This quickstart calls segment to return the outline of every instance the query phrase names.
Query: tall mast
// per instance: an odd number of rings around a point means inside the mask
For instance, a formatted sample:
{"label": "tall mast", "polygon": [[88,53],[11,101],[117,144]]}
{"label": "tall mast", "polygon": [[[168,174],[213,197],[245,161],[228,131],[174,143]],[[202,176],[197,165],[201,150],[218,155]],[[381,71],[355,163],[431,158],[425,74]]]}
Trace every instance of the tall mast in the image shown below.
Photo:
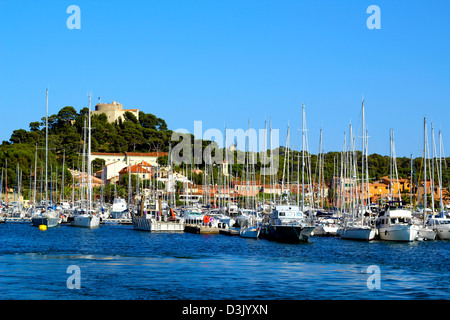
{"label": "tall mast", "polygon": [[48,205],[48,173],[47,175],[48,167],[48,87],[46,90],[46,145],[45,168],[45,194],[46,208]]}
{"label": "tall mast", "polygon": [[61,202],[63,202],[65,197],[64,196],[64,177],[65,161],[65,148],[63,151],[63,163],[62,174],[62,178],[61,195]]}
{"label": "tall mast", "polygon": [[9,203],[8,190],[7,171],[7,159],[5,159],[5,190],[6,204],[7,208],[9,207]]}
{"label": "tall mast", "polygon": [[410,207],[413,208],[413,199],[412,195],[413,183],[413,156],[411,153],[410,158]]}
{"label": "tall mast", "polygon": [[365,200],[364,185],[365,179],[364,181],[364,176],[365,170],[364,172],[365,163],[364,159],[365,155],[365,149],[366,145],[365,136],[365,117],[364,98],[362,101],[362,135],[363,133],[362,140],[362,162],[361,167],[362,165],[361,174],[361,200],[362,210],[361,212],[363,217],[365,213]]}
{"label": "tall mast", "polygon": [[442,138],[441,131],[439,131],[439,184],[440,202],[440,212],[443,212],[444,210],[442,195],[442,148]]}
{"label": "tall mast", "polygon": [[87,211],[87,206],[84,200],[85,200],[86,194],[86,128],[87,130],[86,123],[86,118],[84,118],[84,128],[83,147],[82,166],[82,183],[81,187],[80,198],[82,201],[82,205]]}
{"label": "tall mast", "polygon": [[432,143],[431,150],[432,148],[431,167],[431,176],[430,180],[431,194],[431,203],[432,213],[434,214],[435,209],[434,206],[434,189],[435,185],[434,181],[435,176],[434,167],[434,160],[436,156],[435,153],[435,147],[434,128],[434,124],[432,121],[431,125]]}
{"label": "tall mast", "polygon": [[305,105],[303,102],[302,109],[302,198],[301,211],[304,212],[304,202],[305,198],[304,181],[304,176],[305,156]]}
{"label": "tall mast", "polygon": [[267,122],[265,118],[264,140],[264,146],[263,144],[264,155],[264,161],[263,159],[264,164],[263,183],[263,207],[262,209],[264,213],[265,211],[265,199],[266,187],[265,189],[266,181],[266,171],[267,161],[266,163],[267,155]]}
{"label": "tall mast", "polygon": [[35,159],[34,176],[34,188],[33,203],[36,208],[36,196],[37,178],[37,142],[36,144]]}
{"label": "tall mast", "polygon": [[424,197],[423,201],[424,205],[423,210],[423,224],[425,224],[425,219],[427,203],[427,183],[426,179],[427,173],[426,175],[427,169],[426,153],[427,145],[427,141],[426,134],[427,128],[426,121],[426,117],[424,117],[424,149],[423,153],[424,165],[424,188],[423,197]]}
{"label": "tall mast", "polygon": [[91,93],[89,93],[89,102],[88,123],[88,160],[87,158],[88,164],[88,209],[92,211],[92,182],[91,175],[92,177],[91,160]]}

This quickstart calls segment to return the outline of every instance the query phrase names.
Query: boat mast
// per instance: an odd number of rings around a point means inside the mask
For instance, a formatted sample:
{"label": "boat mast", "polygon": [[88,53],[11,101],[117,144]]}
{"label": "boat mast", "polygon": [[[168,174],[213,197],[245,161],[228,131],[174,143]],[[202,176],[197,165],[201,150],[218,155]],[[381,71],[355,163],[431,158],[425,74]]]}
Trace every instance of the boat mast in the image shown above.
{"label": "boat mast", "polygon": [[65,161],[65,148],[63,151],[63,160],[62,177],[62,181],[61,192],[61,196],[60,194],[61,200],[59,201],[63,202],[65,197],[64,196],[64,177]]}
{"label": "boat mast", "polygon": [[444,207],[442,197],[442,140],[441,129],[439,132],[439,180],[440,206],[440,212],[442,212],[444,211]]}
{"label": "boat mast", "polygon": [[302,109],[302,196],[301,211],[304,212],[304,202],[305,198],[304,181],[304,176],[305,156],[305,105],[303,102]]}
{"label": "boat mast", "polygon": [[88,210],[91,211],[92,209],[92,181],[91,154],[91,93],[89,93],[89,102],[88,123],[88,154],[87,158],[88,172]]}
{"label": "boat mast", "polygon": [[36,196],[37,178],[37,142],[36,144],[35,159],[34,176],[34,188],[33,203],[36,208]]}
{"label": "boat mast", "polygon": [[86,190],[86,140],[86,128],[87,130],[86,123],[86,118],[84,118],[84,130],[83,147],[82,166],[82,180],[80,196],[81,204],[81,208],[85,208],[87,211],[87,207],[85,202]]}
{"label": "boat mast", "polygon": [[48,204],[48,87],[46,90],[46,146],[45,155],[46,153],[45,160],[45,201],[46,209],[44,210],[47,210]]}
{"label": "boat mast", "polygon": [[[361,168],[362,166],[361,173],[361,205],[362,210],[361,211],[362,217],[364,217],[365,211],[365,204],[366,206],[365,199],[365,194],[364,190],[365,180],[365,170],[364,172],[365,166],[365,149],[366,145],[365,136],[365,117],[364,98],[362,101],[362,134],[363,132],[362,141],[362,161]],[[363,222],[363,218],[361,218],[362,220]]]}
{"label": "boat mast", "polygon": [[263,204],[262,211],[265,212],[265,199],[266,187],[265,189],[266,183],[266,175],[267,157],[267,122],[265,118],[264,140],[264,146],[263,144],[264,155],[264,166],[263,171],[264,169],[263,178]]}
{"label": "boat mast", "polygon": [[423,153],[424,165],[424,183],[423,202],[423,226],[425,226],[425,219],[427,204],[427,186],[426,175],[427,177],[426,171],[427,173],[426,159],[427,139],[426,134],[427,128],[426,121],[426,117],[424,117],[424,149]]}
{"label": "boat mast", "polygon": [[435,211],[434,204],[434,189],[435,185],[434,180],[435,182],[434,162],[435,156],[436,158],[435,151],[435,147],[434,128],[434,124],[432,121],[431,125],[432,143],[431,149],[432,149],[431,165],[431,173],[430,184],[431,190],[430,188],[431,194],[431,205],[432,213],[433,215]]}

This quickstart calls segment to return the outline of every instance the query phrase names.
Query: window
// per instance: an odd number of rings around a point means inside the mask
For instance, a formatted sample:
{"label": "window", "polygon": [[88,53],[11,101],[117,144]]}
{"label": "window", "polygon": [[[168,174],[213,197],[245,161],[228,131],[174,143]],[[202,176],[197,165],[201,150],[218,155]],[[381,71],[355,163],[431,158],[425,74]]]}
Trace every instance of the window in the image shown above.
{"label": "window", "polygon": [[279,212],[279,216],[285,216],[285,212]]}

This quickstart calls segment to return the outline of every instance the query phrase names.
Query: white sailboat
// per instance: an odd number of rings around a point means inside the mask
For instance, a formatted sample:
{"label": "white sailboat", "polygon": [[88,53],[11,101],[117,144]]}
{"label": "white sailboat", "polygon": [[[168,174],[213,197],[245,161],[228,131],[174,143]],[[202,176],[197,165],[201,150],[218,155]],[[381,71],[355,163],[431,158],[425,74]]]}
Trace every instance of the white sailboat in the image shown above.
{"label": "white sailboat", "polygon": [[[419,226],[418,235],[419,240],[435,240],[436,236],[435,230],[430,226],[426,224],[426,220],[427,198],[428,194],[427,193],[427,140],[427,132],[426,117],[424,117],[424,151],[423,155],[424,163],[424,184],[423,201],[424,205],[423,214],[423,224]],[[431,190],[432,194],[434,189],[432,186]],[[434,215],[434,210],[432,210],[432,214]]]}
{"label": "white sailboat", "polygon": [[[369,241],[374,239],[376,235],[376,229],[369,224],[367,224],[365,220],[366,206],[364,202],[370,198],[365,196],[365,191],[368,192],[368,187],[364,188],[364,185],[367,179],[367,186],[368,184],[368,170],[367,166],[368,150],[368,141],[366,133],[365,124],[365,120],[364,99],[362,102],[362,131],[363,135],[362,152],[362,164],[361,195],[361,207],[360,205],[361,210],[359,213],[361,217],[357,220],[352,216],[351,220],[347,222],[341,227],[338,231],[340,238],[345,239],[360,240]],[[356,173],[355,165],[351,167],[355,170],[355,177]],[[354,208],[352,208],[352,209],[354,213]]]}
{"label": "white sailboat", "polygon": [[255,239],[259,237],[261,229],[260,226],[256,225],[257,224],[253,222],[253,218],[251,215],[243,225],[241,225],[239,232],[240,236],[244,238],[253,238]]}
{"label": "white sailboat", "polygon": [[99,227],[100,223],[100,218],[98,214],[93,210],[92,205],[92,185],[91,162],[91,94],[89,94],[89,101],[88,124],[88,149],[87,153],[88,157],[87,162],[87,174],[88,180],[87,185],[87,203],[85,208],[79,209],[74,210],[74,218],[70,225],[77,227],[93,228]]}
{"label": "white sailboat", "polygon": [[46,150],[45,169],[45,204],[41,211],[32,217],[31,220],[32,226],[38,226],[44,225],[48,228],[53,227],[59,225],[61,220],[55,210],[49,206],[48,197],[48,137],[48,88],[46,91],[46,145],[45,152]]}
{"label": "white sailboat", "polygon": [[[394,201],[391,201],[384,212],[380,213],[376,223],[380,240],[397,241],[403,241],[408,242],[416,240],[418,236],[419,227],[413,224],[411,211],[402,208],[400,191],[398,190],[399,203],[398,207],[393,206]],[[397,171],[393,130],[391,129],[390,133],[391,151],[391,187],[392,185],[392,180],[398,182],[398,176],[396,172],[395,176],[396,180],[394,180],[392,171],[398,172]],[[391,199],[393,196],[391,188]]]}
{"label": "white sailboat", "polygon": [[439,174],[440,206],[440,211],[439,216],[433,217],[427,221],[427,225],[432,228],[436,232],[438,240],[450,240],[450,217],[449,213],[445,210],[443,201],[442,196],[443,198],[442,191],[442,159],[445,159],[445,155],[443,153],[443,145],[441,132],[439,132],[440,153],[439,156]]}

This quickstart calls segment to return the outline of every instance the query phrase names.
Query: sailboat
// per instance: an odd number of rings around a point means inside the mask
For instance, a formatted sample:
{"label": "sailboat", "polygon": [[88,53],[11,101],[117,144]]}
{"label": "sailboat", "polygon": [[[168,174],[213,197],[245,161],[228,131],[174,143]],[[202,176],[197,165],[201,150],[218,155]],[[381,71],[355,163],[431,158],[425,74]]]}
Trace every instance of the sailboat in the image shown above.
{"label": "sailboat", "polygon": [[45,175],[45,206],[41,210],[41,211],[32,217],[31,222],[32,226],[38,226],[45,225],[47,228],[54,227],[60,224],[61,219],[59,217],[56,211],[49,205],[48,198],[48,180],[47,176],[48,170],[48,88],[46,91],[46,144]]}
{"label": "sailboat", "polygon": [[[428,197],[427,190],[427,162],[427,132],[426,117],[424,117],[424,151],[423,155],[424,163],[424,181],[423,204],[423,225],[419,226],[418,235],[419,240],[435,240],[436,236],[435,230],[430,226],[426,224],[427,220],[426,216],[427,202],[427,195]],[[434,192],[434,188],[432,187],[430,192]],[[434,215],[434,210],[432,210],[432,214]],[[434,132],[433,134],[433,140],[434,138]],[[434,162],[434,155],[433,160]]]}
{"label": "sailboat", "polygon": [[[241,220],[240,223],[239,235],[244,238],[253,238],[255,239],[259,237],[261,229],[260,226],[262,219],[258,213],[256,207],[256,198],[253,192],[251,198],[250,210],[242,210],[243,214],[239,216],[237,220]],[[252,169],[250,173],[249,173],[247,169],[247,175],[250,174],[250,180],[252,181],[256,181],[255,177],[254,164],[254,153],[252,150]],[[248,152],[246,152],[247,156],[247,167],[248,169],[249,156]],[[249,181],[249,177],[246,178],[247,182]],[[247,191],[249,187],[247,184]],[[244,219],[238,219],[242,217]],[[247,141],[247,146],[249,144]],[[247,211],[247,214],[244,213]]]}
{"label": "sailboat", "polygon": [[442,197],[442,159],[445,159],[445,155],[443,153],[443,144],[441,130],[439,133],[439,141],[440,145],[439,147],[440,151],[439,158],[439,174],[440,206],[440,211],[438,216],[430,218],[427,223],[427,225],[433,228],[437,235],[437,238],[441,240],[450,240],[450,217],[447,211],[445,211]]}
{"label": "sailboat", "polygon": [[91,228],[99,227],[100,223],[100,218],[98,214],[93,210],[92,205],[92,185],[91,162],[91,94],[89,94],[88,130],[88,135],[87,168],[88,185],[87,190],[87,202],[85,208],[79,208],[75,209],[74,214],[73,220],[71,223],[72,226],[80,227]]}
{"label": "sailboat", "polygon": [[[376,222],[379,237],[381,240],[410,242],[416,240],[418,236],[418,226],[413,224],[412,219],[412,211],[402,208],[402,205],[400,192],[398,189],[399,205],[395,206],[395,201],[390,201],[387,205],[385,211],[380,213]],[[393,171],[397,172],[393,129],[390,129],[390,136],[391,162],[392,160],[391,169],[391,187],[394,181],[397,181],[398,185],[398,175],[395,173],[396,179],[393,179]],[[391,199],[393,198],[392,187],[391,189]]]}
{"label": "sailboat", "polygon": [[[351,220],[347,222],[342,227],[338,229],[339,236],[343,239],[362,240],[369,241],[374,239],[376,235],[376,229],[370,225],[365,223],[365,215],[366,207],[364,203],[366,199],[364,189],[364,181],[365,183],[364,174],[368,182],[368,169],[366,165],[366,172],[364,168],[367,162],[368,152],[368,145],[366,132],[365,125],[365,120],[364,99],[362,102],[362,131],[363,135],[362,152],[362,169],[361,192],[361,210],[360,212],[361,218],[357,220],[352,216]],[[366,191],[368,191],[368,187],[366,187]]]}

